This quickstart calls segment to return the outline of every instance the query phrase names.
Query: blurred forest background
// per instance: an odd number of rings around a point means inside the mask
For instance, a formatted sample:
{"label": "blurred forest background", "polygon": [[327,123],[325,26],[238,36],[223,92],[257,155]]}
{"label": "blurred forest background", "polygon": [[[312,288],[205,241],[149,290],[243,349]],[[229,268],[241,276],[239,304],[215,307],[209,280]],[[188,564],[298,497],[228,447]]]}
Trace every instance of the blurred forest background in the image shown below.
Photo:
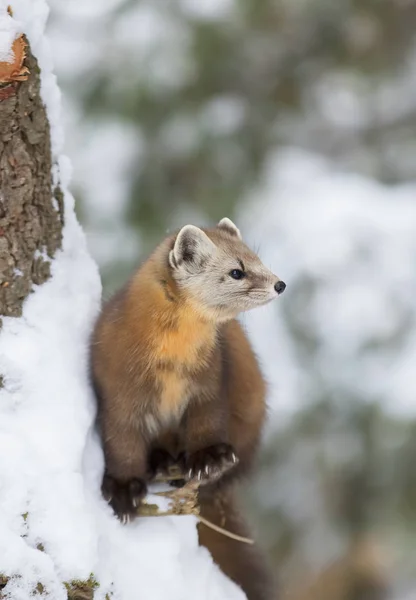
{"label": "blurred forest background", "polygon": [[279,574],[284,598],[302,600],[416,599],[416,1],[412,0],[114,0],[50,1],[49,32],[58,78],[63,94],[66,149],[74,166],[73,186],[78,212],[102,272],[106,296],[122,283],[145,254],[170,230],[185,223],[210,224],[226,215],[234,219],[265,262],[288,284],[286,294],[273,305],[243,317],[269,379],[270,420],[255,483],[245,491],[255,527]]}

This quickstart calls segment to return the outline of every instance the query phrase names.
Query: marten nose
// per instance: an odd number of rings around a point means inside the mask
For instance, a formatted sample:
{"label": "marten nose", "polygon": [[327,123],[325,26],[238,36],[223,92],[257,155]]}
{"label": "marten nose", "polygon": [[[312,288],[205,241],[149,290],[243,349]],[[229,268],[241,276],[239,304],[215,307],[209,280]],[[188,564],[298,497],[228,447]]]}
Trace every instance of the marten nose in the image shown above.
{"label": "marten nose", "polygon": [[283,293],[286,287],[286,284],[282,281],[278,281],[274,286],[275,291],[280,295],[282,293]]}

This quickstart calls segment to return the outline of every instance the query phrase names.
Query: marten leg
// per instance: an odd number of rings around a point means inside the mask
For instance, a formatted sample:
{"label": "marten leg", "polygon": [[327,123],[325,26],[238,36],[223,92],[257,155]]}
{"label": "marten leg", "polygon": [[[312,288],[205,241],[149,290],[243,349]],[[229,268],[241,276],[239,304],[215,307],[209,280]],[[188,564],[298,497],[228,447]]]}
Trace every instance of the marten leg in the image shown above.
{"label": "marten leg", "polygon": [[218,400],[207,402],[200,402],[196,399],[189,405],[185,416],[184,429],[185,463],[186,475],[188,479],[196,479],[203,484],[220,479],[222,475],[237,464],[238,460],[233,447],[228,442],[227,422],[228,418],[226,406]]}
{"label": "marten leg", "polygon": [[109,502],[118,518],[124,522],[134,517],[141,501],[146,494],[147,456],[147,443],[141,432],[125,423],[119,423],[106,418],[105,429],[103,433],[104,452],[106,466],[102,486],[102,492],[105,499]]}
{"label": "marten leg", "polygon": [[[248,600],[277,600],[277,588],[266,560],[257,546],[234,540],[210,528],[201,522],[198,526],[199,542],[208,549],[212,556],[214,561],[227,576],[240,586],[247,596]],[[200,498],[201,515],[211,522],[235,534],[246,537],[250,537],[250,533],[240,514],[236,509],[230,491],[220,493],[210,496],[205,496]]]}
{"label": "marten leg", "polygon": [[170,452],[163,448],[158,447],[152,450],[149,457],[149,472],[151,480],[157,476],[168,477],[171,469],[177,465],[177,462],[173,455]]}
{"label": "marten leg", "polygon": [[163,430],[152,443],[149,459],[149,471],[150,479],[160,476],[168,480],[174,466],[175,476],[181,477],[169,483],[181,488],[184,484],[185,474],[183,458],[178,456],[180,454],[178,430]]}
{"label": "marten leg", "polygon": [[239,466],[232,475],[243,474],[250,469],[257,452],[266,414],[265,396],[266,392],[265,384],[257,361],[249,342],[238,322],[234,321],[228,324],[225,350],[227,365],[227,397],[229,409],[229,440],[234,447],[239,460]]}

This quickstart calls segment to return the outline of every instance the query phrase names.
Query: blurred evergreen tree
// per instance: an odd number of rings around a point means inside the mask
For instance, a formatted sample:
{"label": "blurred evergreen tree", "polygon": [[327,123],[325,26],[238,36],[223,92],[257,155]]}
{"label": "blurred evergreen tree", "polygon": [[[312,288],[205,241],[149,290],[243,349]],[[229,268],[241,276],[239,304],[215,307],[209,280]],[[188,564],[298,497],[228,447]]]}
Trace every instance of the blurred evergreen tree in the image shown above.
{"label": "blurred evergreen tree", "polygon": [[[406,105],[400,95],[411,77],[415,38],[416,4],[412,2],[385,0],[311,0],[305,3],[286,0],[249,0],[217,2],[209,17],[190,2],[179,0],[171,1],[121,0],[107,15],[103,26],[109,41],[115,39],[109,59],[94,67],[79,90],[87,118],[121,120],[134,130],[143,145],[140,164],[131,179],[129,207],[125,218],[142,233],[144,253],[175,223],[175,214],[192,214],[212,222],[226,214],[232,217],[238,202],[258,178],[270,150],[281,145],[302,146],[338,159],[340,163],[388,181],[416,175],[416,166],[405,157],[414,143],[416,128],[416,101],[411,97]],[[146,45],[135,41],[132,27],[130,39],[118,45],[120,22],[138,21],[142,15],[150,30],[159,19],[161,38]]]}

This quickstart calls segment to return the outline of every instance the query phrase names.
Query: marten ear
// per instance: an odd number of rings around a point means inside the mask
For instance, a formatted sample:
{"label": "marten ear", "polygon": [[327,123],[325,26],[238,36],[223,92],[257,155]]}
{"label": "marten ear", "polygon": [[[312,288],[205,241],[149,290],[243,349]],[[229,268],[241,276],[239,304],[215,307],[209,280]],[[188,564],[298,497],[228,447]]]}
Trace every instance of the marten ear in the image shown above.
{"label": "marten ear", "polygon": [[201,268],[208,257],[212,255],[215,250],[215,245],[205,233],[200,229],[192,225],[185,225],[179,232],[176,238],[173,250],[169,252],[169,261],[172,268],[175,269],[183,268],[188,271],[194,272]]}
{"label": "marten ear", "polygon": [[229,218],[225,217],[225,218],[221,219],[217,225],[217,227],[236,237],[241,240],[242,238],[241,232],[239,230],[236,226]]}

